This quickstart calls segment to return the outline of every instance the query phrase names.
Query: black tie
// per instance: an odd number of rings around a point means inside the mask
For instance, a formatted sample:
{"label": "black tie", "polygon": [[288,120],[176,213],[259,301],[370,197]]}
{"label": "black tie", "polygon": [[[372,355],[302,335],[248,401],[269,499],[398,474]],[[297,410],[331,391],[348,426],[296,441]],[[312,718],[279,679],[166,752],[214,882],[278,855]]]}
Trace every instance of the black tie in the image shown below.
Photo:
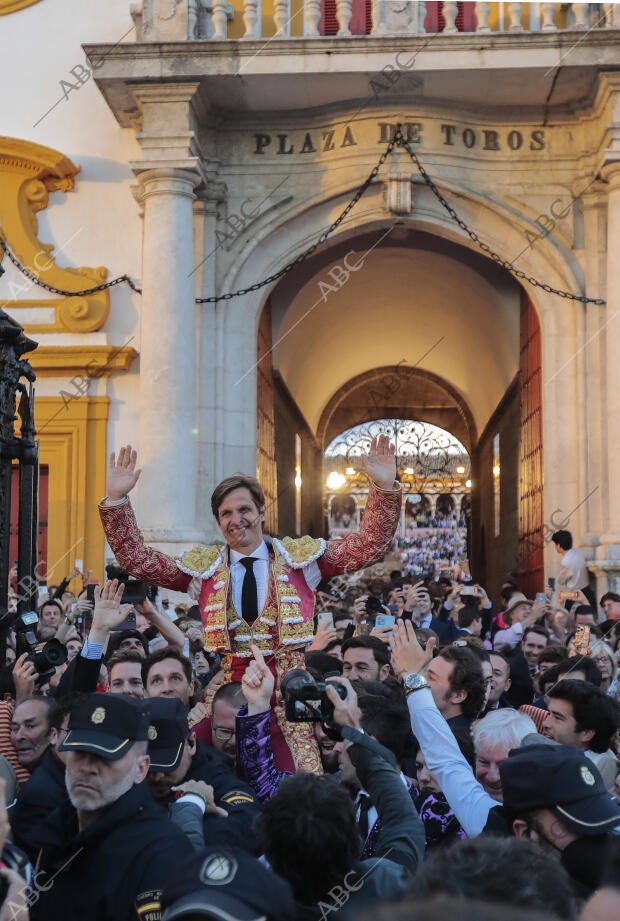
{"label": "black tie", "polygon": [[359,803],[360,809],[358,821],[358,825],[362,842],[365,843],[369,833],[369,816],[368,814],[373,804],[370,796],[366,795],[361,795]]}
{"label": "black tie", "polygon": [[249,624],[253,623],[256,619],[258,615],[257,586],[256,580],[253,569],[253,564],[257,558],[251,557],[243,557],[239,562],[244,566],[246,571],[244,577],[242,588],[241,605],[242,610],[241,613],[244,620]]}

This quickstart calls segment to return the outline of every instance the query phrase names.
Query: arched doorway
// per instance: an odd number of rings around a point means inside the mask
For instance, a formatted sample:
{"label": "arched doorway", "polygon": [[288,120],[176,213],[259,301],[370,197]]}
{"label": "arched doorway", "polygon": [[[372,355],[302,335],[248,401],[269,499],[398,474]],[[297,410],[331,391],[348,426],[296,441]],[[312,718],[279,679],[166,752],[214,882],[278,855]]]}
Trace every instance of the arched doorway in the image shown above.
{"label": "arched doorway", "polygon": [[[542,576],[542,549],[535,547],[541,563],[531,553],[542,524],[542,436],[540,399],[535,397],[536,379],[540,385],[540,332],[535,309],[515,280],[488,260],[446,240],[404,227],[395,240],[375,248],[363,271],[327,299],[317,299],[318,284],[349,252],[370,251],[377,238],[367,231],[340,241],[290,274],[273,289],[259,327],[264,345],[258,352],[259,373],[271,386],[270,407],[259,395],[258,419],[271,420],[263,429],[271,432],[275,447],[262,453],[277,471],[277,531],[295,533],[294,503],[304,508],[302,530],[329,533],[329,517],[323,501],[322,457],[329,440],[358,423],[379,418],[413,419],[439,426],[457,437],[470,454],[471,496],[460,496],[449,512],[451,519],[471,521],[470,553],[477,578],[495,593],[508,573],[520,567],[528,592]],[[295,463],[296,443],[301,443],[301,466]],[[302,482],[301,497],[295,495],[294,479]],[[496,464],[496,444],[500,443],[501,465]],[[259,457],[263,444],[258,436]],[[501,476],[492,472],[500,465]]]}
{"label": "arched doorway", "polygon": [[[360,457],[367,453],[371,440],[379,434],[387,434],[394,443],[398,479],[402,486],[404,494],[400,525],[395,536],[393,550],[399,558],[404,573],[415,576],[438,576],[451,570],[461,559],[469,557],[467,525],[458,521],[454,511],[471,492],[471,466],[468,451],[456,437],[438,426],[410,419],[381,418],[355,425],[333,438],[324,451],[324,502],[333,520],[332,508],[352,502],[363,511],[367,499],[369,486]],[[338,529],[330,530],[330,537],[346,536]]]}

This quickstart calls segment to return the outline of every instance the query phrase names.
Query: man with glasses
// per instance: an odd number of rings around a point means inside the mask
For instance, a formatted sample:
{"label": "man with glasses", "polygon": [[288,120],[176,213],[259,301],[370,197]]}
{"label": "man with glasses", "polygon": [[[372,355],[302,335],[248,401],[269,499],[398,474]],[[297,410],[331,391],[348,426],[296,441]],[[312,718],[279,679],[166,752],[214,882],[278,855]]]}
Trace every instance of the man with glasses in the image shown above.
{"label": "man with glasses", "polygon": [[211,730],[213,747],[227,757],[234,763],[236,756],[236,715],[246,703],[242,690],[241,682],[230,682],[221,686],[214,695],[212,705],[212,717]]}

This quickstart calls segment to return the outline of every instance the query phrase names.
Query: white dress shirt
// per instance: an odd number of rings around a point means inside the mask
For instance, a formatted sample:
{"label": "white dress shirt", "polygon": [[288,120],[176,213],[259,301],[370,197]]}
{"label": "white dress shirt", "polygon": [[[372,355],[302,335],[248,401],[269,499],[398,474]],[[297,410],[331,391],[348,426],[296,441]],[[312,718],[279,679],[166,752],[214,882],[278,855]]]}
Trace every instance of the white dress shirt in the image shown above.
{"label": "white dress shirt", "polygon": [[254,557],[253,570],[257,586],[257,595],[258,613],[261,614],[267,600],[269,580],[269,554],[267,544],[263,541],[251,554],[244,554],[230,549],[230,563],[232,598],[233,604],[237,612],[242,616],[242,592],[243,582],[246,570],[240,560],[249,556]]}
{"label": "white dress shirt", "polygon": [[487,794],[476,778],[470,766],[461,752],[452,731],[434,703],[432,693],[426,688],[410,693],[407,698],[412,730],[419,743],[429,771],[435,776],[455,815],[468,837],[479,836],[487,823],[490,810],[500,805]]}
{"label": "white dress shirt", "polygon": [[[242,593],[243,581],[246,570],[240,560],[249,556],[254,557],[253,570],[256,579],[258,612],[260,616],[267,600],[269,587],[269,550],[267,544],[264,540],[252,553],[246,554],[230,549],[230,562],[232,601],[236,611],[242,617]],[[318,563],[314,561],[303,569],[303,573],[308,586],[314,591],[322,579]]]}

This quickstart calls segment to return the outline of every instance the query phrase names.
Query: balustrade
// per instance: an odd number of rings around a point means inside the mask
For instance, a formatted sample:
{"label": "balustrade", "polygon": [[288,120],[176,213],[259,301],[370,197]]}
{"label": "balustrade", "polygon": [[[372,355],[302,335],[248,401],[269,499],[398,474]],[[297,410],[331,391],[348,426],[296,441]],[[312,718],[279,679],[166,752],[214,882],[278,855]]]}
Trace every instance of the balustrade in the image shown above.
{"label": "balustrade", "polygon": [[[328,18],[331,22],[330,32],[335,31],[338,38],[359,37],[360,25],[365,23],[372,36],[418,35],[438,29],[446,36],[465,32],[522,34],[526,32],[544,32],[618,28],[620,18],[614,3],[566,3],[477,2],[473,4],[453,2],[432,3],[396,0],[270,0],[235,0],[234,4],[225,0],[186,0],[170,5],[170,0],[144,0],[131,4],[131,14],[134,20],[139,41],[178,40],[182,34],[189,39],[225,40],[231,38],[229,24],[234,18],[243,21],[243,39],[280,38],[319,38]],[[337,31],[333,27],[335,13]]]}

